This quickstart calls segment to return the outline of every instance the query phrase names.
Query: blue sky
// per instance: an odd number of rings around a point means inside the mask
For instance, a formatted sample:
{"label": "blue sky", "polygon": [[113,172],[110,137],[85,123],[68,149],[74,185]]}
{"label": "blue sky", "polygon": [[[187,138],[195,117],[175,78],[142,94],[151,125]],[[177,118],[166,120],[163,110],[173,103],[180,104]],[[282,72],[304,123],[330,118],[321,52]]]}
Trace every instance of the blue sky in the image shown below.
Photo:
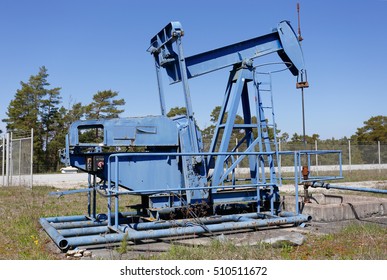
{"label": "blue sky", "polygon": [[[65,108],[75,102],[90,103],[93,95],[100,90],[111,89],[119,92],[119,96],[126,100],[124,117],[160,114],[154,65],[151,55],[146,52],[151,38],[170,21],[180,21],[185,31],[183,40],[184,54],[188,56],[268,33],[282,20],[289,20],[296,30],[297,26],[296,2],[301,4],[302,45],[307,68],[310,87],[305,92],[306,133],[318,133],[321,139],[349,137],[372,116],[387,114],[387,1],[381,0],[303,1],[281,0],[261,1],[257,0],[235,1],[182,1],[77,0],[56,1],[48,0],[0,0],[0,119],[5,118],[8,104],[20,87],[20,81],[28,81],[29,76],[38,73],[39,67],[44,65],[48,70],[51,87],[60,87]],[[301,95],[295,87],[295,78],[288,71],[275,75],[273,81],[276,121],[281,132],[302,134]],[[221,71],[190,80],[193,108],[200,127],[210,125],[209,116],[213,108],[221,103],[228,76],[227,71]],[[181,85],[172,85],[167,93],[167,108],[183,105]],[[265,60],[278,61],[277,55],[272,55]],[[1,123],[0,128],[4,130],[5,125]]]}

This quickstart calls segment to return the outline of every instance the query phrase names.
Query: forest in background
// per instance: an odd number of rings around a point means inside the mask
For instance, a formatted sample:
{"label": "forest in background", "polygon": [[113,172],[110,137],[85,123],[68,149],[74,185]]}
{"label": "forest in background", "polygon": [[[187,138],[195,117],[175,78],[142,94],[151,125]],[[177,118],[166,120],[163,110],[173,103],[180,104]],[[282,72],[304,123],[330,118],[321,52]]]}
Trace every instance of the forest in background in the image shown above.
{"label": "forest in background", "polygon": [[[7,108],[7,118],[2,120],[6,125],[7,132],[11,132],[16,136],[21,133],[34,129],[34,173],[51,172],[57,171],[61,167],[58,150],[65,148],[65,137],[72,122],[79,120],[117,118],[125,111],[121,108],[125,105],[125,100],[118,97],[118,92],[110,89],[98,91],[93,96],[89,104],[78,102],[71,104],[68,109],[62,105],[61,88],[57,87],[51,89],[48,80],[48,70],[43,65],[36,75],[31,75],[27,82],[20,82],[20,86]],[[330,139],[322,140],[318,134],[306,135],[304,140],[303,136],[296,133],[291,135],[276,128],[275,137],[286,147],[299,147],[303,145],[312,150],[317,140],[321,149],[335,149],[335,147],[346,147],[349,140],[352,145],[374,145],[378,144],[387,145],[387,116],[378,115],[364,121],[364,126],[357,129],[352,136],[339,139]],[[216,106],[210,114],[211,125],[200,129],[205,147],[211,142],[221,106]],[[174,107],[168,112],[167,117],[185,114],[185,107]],[[367,163],[370,153],[365,149],[360,149],[356,156]],[[241,139],[243,132],[234,132],[232,139]],[[383,151],[382,156],[382,163],[387,162],[387,152]],[[245,122],[241,116],[237,116],[235,123]],[[274,139],[274,133],[272,128],[268,135]],[[252,122],[257,123],[256,117],[252,117]]]}

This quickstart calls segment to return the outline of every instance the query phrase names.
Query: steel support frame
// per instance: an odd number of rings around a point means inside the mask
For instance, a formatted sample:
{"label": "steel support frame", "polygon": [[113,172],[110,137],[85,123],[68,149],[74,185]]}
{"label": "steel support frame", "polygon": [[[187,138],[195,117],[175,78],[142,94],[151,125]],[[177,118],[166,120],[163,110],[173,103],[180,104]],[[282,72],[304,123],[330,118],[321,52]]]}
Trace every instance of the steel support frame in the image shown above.
{"label": "steel support frame", "polygon": [[[275,225],[292,224],[298,224],[310,221],[311,217],[300,214],[298,196],[298,184],[303,183],[301,175],[301,156],[309,156],[313,154],[324,154],[324,151],[299,151],[292,152],[284,151],[280,155],[294,155],[294,183],[296,198],[296,209],[294,213],[280,211],[278,215],[273,215],[272,211],[259,213],[259,206],[257,212],[244,214],[218,215],[201,218],[178,220],[160,220],[153,222],[135,222],[129,223],[128,220],[137,220],[143,217],[138,211],[123,213],[119,212],[119,199],[120,195],[144,194],[147,190],[129,191],[131,190],[120,191],[118,170],[113,170],[108,173],[113,175],[114,180],[109,176],[107,195],[107,214],[95,214],[94,210],[85,215],[41,218],[39,222],[58,247],[63,251],[80,246],[85,246],[99,244],[109,244],[123,240],[134,241],[167,237],[178,237],[182,235],[212,233],[231,230],[266,227]],[[234,189],[237,197],[242,202],[237,190],[247,187],[261,191],[271,184],[243,184],[245,185],[215,186],[208,186],[209,189],[213,188]],[[218,192],[214,200],[220,203],[227,203],[235,198],[227,193]],[[94,193],[98,187],[95,180],[91,180],[92,185],[85,189],[89,194]],[[164,153],[176,156],[196,156],[198,153]],[[109,160],[117,160],[121,157],[127,157],[127,153],[110,155]],[[260,195],[254,197],[256,191],[250,191],[246,199],[259,200]],[[231,153],[201,153],[202,156],[217,156],[221,155],[226,156]],[[154,190],[161,193],[167,193],[171,191],[182,191],[182,189],[174,189],[164,190]],[[274,154],[259,152],[248,152],[247,155]],[[132,153],[130,157],[143,156],[143,153]],[[147,156],[159,156],[161,153],[147,153]],[[327,153],[342,153],[339,151],[325,151]],[[240,190],[242,194],[246,197],[246,190]],[[315,183],[315,186],[323,186],[322,183]],[[112,199],[114,199],[114,210],[112,210]],[[95,204],[87,208],[96,209]],[[233,152],[234,155],[243,153]],[[325,180],[322,176],[319,180]],[[93,203],[97,200],[91,199]]]}

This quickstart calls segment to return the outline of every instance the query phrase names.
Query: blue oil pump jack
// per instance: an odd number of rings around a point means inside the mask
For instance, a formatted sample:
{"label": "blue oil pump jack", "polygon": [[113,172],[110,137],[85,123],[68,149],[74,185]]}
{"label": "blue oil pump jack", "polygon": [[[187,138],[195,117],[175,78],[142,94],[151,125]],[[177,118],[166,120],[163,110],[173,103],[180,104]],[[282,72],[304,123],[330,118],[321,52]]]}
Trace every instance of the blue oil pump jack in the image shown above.
{"label": "blue oil pump jack", "polygon": [[[89,174],[89,186],[85,189],[60,192],[55,194],[88,193],[88,213],[84,215],[40,218],[41,225],[60,249],[65,250],[82,246],[119,242],[125,239],[132,241],[210,233],[242,229],[251,229],[288,224],[296,225],[309,221],[311,217],[300,213],[298,206],[298,185],[311,186],[323,186],[325,180],[342,178],[340,151],[279,151],[275,131],[274,110],[271,93],[270,73],[260,73],[254,63],[259,58],[276,52],[286,67],[297,79],[297,87],[308,87],[303,55],[298,39],[288,21],[281,21],[273,31],[265,35],[188,57],[183,54],[182,39],[184,32],[180,22],[171,22],[151,39],[148,51],[154,56],[158,84],[161,115],[155,116],[94,120],[80,120],[73,123],[66,138],[66,148],[60,153],[63,162]],[[190,96],[189,79],[225,68],[231,69],[222,104],[210,147],[205,152],[201,133],[196,125]],[[319,177],[305,176],[302,171],[301,157],[306,157],[310,166],[310,156],[317,153],[331,154],[338,157],[340,169],[339,174],[331,177]],[[294,163],[294,183],[296,198],[295,213],[286,212],[281,209],[280,187],[282,182],[281,167],[278,159],[282,156],[291,156]],[[187,115],[167,118],[162,77],[164,70],[172,83],[182,83]],[[120,211],[120,198],[126,195],[136,195],[141,197],[141,203],[132,207],[133,211],[125,212]],[[97,194],[107,199],[107,213],[96,213]],[[236,167],[245,161],[249,169],[249,177],[238,178]],[[232,134],[235,130],[243,132],[243,137],[232,146]],[[243,124],[235,123],[239,107],[242,111]],[[271,100],[268,105],[261,96],[269,92]],[[269,76],[269,82],[265,84],[259,77]],[[91,131],[94,136],[91,142],[86,136]],[[275,132],[269,135],[270,128]]]}

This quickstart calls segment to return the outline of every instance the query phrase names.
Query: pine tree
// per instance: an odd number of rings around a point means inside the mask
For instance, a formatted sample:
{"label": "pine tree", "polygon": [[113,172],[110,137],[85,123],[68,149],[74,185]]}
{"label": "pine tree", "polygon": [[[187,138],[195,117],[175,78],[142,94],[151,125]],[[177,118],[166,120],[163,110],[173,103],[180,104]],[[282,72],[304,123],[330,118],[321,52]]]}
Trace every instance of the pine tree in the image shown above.
{"label": "pine tree", "polygon": [[118,106],[122,106],[126,104],[124,99],[113,99],[118,96],[118,92],[110,90],[105,90],[103,91],[98,91],[93,97],[93,102],[86,107],[86,119],[93,119],[114,118],[118,118],[119,116],[124,110],[118,108]]}
{"label": "pine tree", "polygon": [[[125,111],[123,109],[119,109],[118,106],[122,106],[126,104],[124,99],[113,99],[118,96],[118,92],[110,90],[105,90],[103,91],[98,91],[93,97],[93,102],[90,104],[84,107],[86,119],[105,119],[118,118],[120,114]],[[102,135],[99,127],[84,132],[80,137],[81,141],[89,143],[99,143],[103,140],[101,139]]]}
{"label": "pine tree", "polygon": [[360,128],[358,128],[356,134],[356,138],[357,142],[362,143],[370,143],[379,141],[385,143],[387,142],[387,116],[378,115],[378,116],[371,117],[371,118],[366,121],[364,121],[364,126]]}
{"label": "pine tree", "polygon": [[168,113],[167,112],[167,117],[171,117],[169,118],[179,115],[185,115],[187,114],[186,109],[185,107],[173,107],[173,109],[172,107]]}
{"label": "pine tree", "polygon": [[43,65],[39,70],[38,75],[31,75],[27,83],[21,82],[21,88],[17,90],[14,99],[9,103],[7,114],[8,118],[3,120],[6,124],[8,131],[19,132],[29,131],[32,127],[34,130],[34,161],[38,172],[42,170],[42,164],[45,172],[50,166],[49,158],[47,155],[47,148],[51,139],[55,136],[54,124],[58,118],[58,106],[61,100],[60,93],[60,88],[47,89],[50,85],[47,80],[48,76],[47,70]]}

